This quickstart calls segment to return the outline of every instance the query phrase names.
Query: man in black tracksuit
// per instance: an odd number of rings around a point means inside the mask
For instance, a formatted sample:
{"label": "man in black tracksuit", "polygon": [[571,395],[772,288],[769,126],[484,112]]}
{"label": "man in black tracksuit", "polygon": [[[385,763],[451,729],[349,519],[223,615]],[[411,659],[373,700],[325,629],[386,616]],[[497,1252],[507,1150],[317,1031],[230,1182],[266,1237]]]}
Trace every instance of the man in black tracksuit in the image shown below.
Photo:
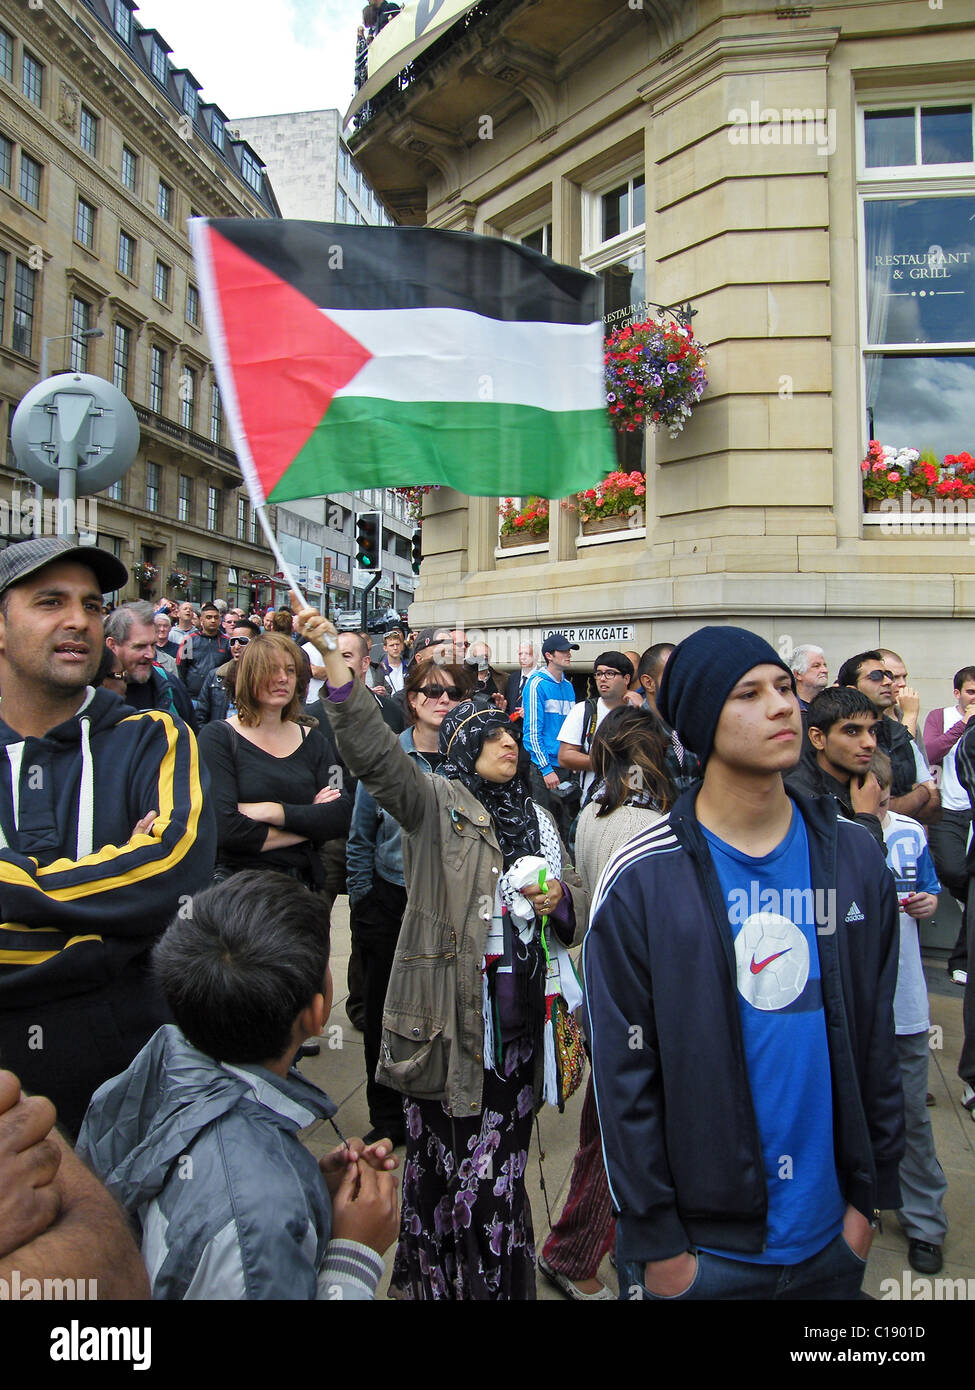
{"label": "man in black tracksuit", "polygon": [[899,1206],[897,1171],[903,1148],[903,1108],[892,1012],[899,942],[894,882],[879,847],[860,825],[838,816],[834,799],[788,795],[781,777],[798,761],[801,727],[792,674],[766,642],[741,628],[704,628],[679,645],[668,663],[659,697],[662,715],[704,763],[703,782],[682,795],[670,815],[625,845],[607,865],[595,893],[584,961],[595,1089],[611,1196],[616,1208],[621,1298],[676,1299],[857,1298],[878,1208]]}
{"label": "man in black tracksuit", "polygon": [[883,831],[878,813],[882,792],[876,777],[868,769],[878,742],[878,727],[882,722],[870,700],[855,688],[834,686],[823,690],[808,706],[803,715],[806,738],[799,764],[785,778],[786,789],[812,796],[832,796],[837,803],[839,814],[862,825],[886,853]]}
{"label": "man in black tracksuit", "polygon": [[221,616],[219,611],[211,602],[202,605],[200,618],[202,633],[189,634],[182,644],[177,663],[179,675],[186,685],[195,707],[199,704],[203,684],[210,672],[230,659],[231,655],[229,641],[221,629]]}

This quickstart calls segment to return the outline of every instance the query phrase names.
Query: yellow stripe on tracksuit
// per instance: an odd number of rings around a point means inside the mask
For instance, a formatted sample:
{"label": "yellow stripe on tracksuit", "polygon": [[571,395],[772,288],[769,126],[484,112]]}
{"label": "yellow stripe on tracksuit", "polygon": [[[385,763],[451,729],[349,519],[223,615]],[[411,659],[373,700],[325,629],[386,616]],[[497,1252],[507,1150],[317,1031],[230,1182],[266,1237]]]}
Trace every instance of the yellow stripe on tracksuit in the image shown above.
{"label": "yellow stripe on tracksuit", "polygon": [[[121,846],[109,845],[79,860],[59,859],[38,870],[36,879],[15,864],[0,858],[0,883],[39,889],[52,900],[64,902],[99,894],[127,883],[135,883],[167,871],[181,862],[195,842],[203,802],[196,737],[189,731],[189,776],[190,808],[185,832],[165,859],[151,861],[126,869],[117,862],[124,856],[158,843],[158,838],[150,834],[139,834]],[[165,712],[152,710],[129,716],[116,726],[150,717],[162,726],[168,744],[158,773],[159,813],[155,822],[164,831],[171,821],[174,807],[174,782],[178,733],[171,716]],[[113,876],[60,888],[43,889],[41,879],[81,867],[98,865],[112,866],[117,870]]]}
{"label": "yellow stripe on tracksuit", "polygon": [[[90,934],[71,937],[62,947],[51,951],[36,951],[30,952],[0,949],[0,965],[6,964],[17,965],[30,965],[42,963],[58,955],[63,951],[74,945],[88,941],[96,941],[100,943],[104,940],[101,935]],[[36,929],[24,928],[18,925],[17,930],[57,930],[44,928]],[[11,929],[5,924],[1,924],[0,930]]]}

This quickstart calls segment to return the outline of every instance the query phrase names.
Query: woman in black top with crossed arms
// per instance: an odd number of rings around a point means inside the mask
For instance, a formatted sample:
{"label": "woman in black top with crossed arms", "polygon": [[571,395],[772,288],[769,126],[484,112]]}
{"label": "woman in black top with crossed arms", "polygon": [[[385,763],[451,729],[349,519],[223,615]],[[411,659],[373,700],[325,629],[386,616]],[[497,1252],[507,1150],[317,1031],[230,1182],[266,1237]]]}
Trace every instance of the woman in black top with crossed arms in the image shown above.
{"label": "woman in black top with crossed arms", "polygon": [[240,659],[236,684],[237,712],[227,720],[206,725],[199,735],[200,753],[210,773],[218,836],[216,878],[224,878],[242,869],[265,868],[284,872],[317,890],[325,883],[318,847],[328,839],[347,835],[353,799],[343,784],[342,768],[330,731],[305,727],[297,722],[301,709],[296,689],[298,650],[291,638],[268,633],[251,641]]}

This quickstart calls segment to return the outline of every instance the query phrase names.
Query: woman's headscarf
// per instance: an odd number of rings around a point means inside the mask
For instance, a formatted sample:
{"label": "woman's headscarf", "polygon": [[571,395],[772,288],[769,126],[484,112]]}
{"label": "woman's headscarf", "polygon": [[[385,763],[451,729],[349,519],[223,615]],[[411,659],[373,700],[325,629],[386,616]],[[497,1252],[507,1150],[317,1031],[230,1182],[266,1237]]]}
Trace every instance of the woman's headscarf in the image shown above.
{"label": "woman's headscarf", "polygon": [[439,770],[441,775],[462,782],[490,814],[506,870],[520,856],[541,854],[541,838],[528,784],[518,771],[507,783],[496,783],[484,780],[475,769],[486,735],[500,728],[511,730],[507,716],[494,707],[482,709],[469,700],[447,713],[440,727],[439,744],[444,760]]}

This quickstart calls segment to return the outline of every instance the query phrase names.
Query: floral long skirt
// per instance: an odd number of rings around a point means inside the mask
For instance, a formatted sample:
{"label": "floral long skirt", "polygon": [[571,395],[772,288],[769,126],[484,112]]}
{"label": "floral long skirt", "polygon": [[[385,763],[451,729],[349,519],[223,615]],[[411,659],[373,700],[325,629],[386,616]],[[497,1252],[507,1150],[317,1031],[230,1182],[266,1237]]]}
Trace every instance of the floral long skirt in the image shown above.
{"label": "floral long skirt", "polygon": [[506,1078],[486,1070],[481,1114],[471,1118],[451,1117],[441,1102],[404,1099],[406,1139],[400,1234],[391,1279],[392,1288],[402,1297],[415,1300],[533,1300],[535,1296],[534,1235],[525,1178],[533,1119],[533,1066],[516,1044],[506,1055]]}

